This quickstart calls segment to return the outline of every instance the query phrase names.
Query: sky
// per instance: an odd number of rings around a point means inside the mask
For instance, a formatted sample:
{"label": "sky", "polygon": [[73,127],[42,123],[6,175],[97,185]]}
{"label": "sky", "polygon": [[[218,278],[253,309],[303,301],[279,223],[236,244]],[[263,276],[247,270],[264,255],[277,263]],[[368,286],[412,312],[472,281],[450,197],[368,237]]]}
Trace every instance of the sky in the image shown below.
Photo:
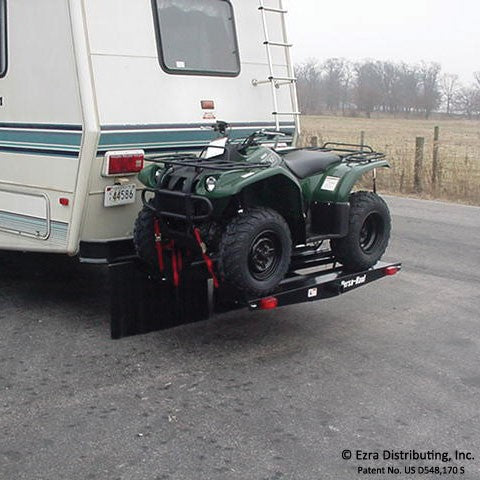
{"label": "sky", "polygon": [[288,20],[290,41],[294,44],[293,56],[296,64],[311,58],[325,59],[332,57],[343,57],[355,61],[369,58],[381,60],[404,61],[408,63],[416,63],[423,60],[440,62],[444,72],[458,74],[463,82],[467,84],[473,82],[473,71],[480,71],[480,0],[327,0],[288,0]]}

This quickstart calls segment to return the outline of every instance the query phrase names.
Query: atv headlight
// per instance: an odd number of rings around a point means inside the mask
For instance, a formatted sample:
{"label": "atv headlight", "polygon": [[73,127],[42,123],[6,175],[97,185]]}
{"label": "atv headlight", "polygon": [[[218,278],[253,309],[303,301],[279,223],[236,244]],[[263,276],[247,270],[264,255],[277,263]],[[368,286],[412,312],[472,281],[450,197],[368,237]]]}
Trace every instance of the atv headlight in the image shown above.
{"label": "atv headlight", "polygon": [[208,177],[205,182],[205,186],[207,191],[209,192],[213,192],[213,191],[216,187],[217,179],[214,177]]}

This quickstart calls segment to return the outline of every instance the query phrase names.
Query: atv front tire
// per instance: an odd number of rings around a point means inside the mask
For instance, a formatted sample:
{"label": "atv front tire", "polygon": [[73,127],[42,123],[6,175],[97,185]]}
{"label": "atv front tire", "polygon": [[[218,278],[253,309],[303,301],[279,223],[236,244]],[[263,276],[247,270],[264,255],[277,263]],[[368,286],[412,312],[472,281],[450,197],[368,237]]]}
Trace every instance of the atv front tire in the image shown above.
{"label": "atv front tire", "polygon": [[159,273],[158,257],[155,245],[155,239],[154,224],[155,216],[152,210],[145,206],[144,205],[137,218],[135,224],[133,238],[136,252],[140,259],[152,273]]}
{"label": "atv front tire", "polygon": [[261,297],[270,294],[284,278],[290,265],[292,250],[292,243],[289,226],[281,215],[272,209],[264,208],[251,208],[233,219],[228,226],[220,242],[219,255],[219,268],[222,279],[238,290],[250,296]]}
{"label": "atv front tire", "polygon": [[383,199],[375,193],[361,191],[350,195],[350,208],[349,231],[347,236],[340,239],[330,240],[332,252],[337,260],[349,271],[366,270],[376,264],[384,254],[389,242],[391,229],[391,219],[388,207]]}

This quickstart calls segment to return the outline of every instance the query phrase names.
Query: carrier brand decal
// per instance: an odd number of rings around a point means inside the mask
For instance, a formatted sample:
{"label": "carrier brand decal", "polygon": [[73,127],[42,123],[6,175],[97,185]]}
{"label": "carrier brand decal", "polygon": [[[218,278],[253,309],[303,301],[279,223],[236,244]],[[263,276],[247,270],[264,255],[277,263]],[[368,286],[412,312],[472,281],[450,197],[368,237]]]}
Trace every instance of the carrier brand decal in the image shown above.
{"label": "carrier brand decal", "polygon": [[12,124],[0,123],[0,151],[5,151],[32,154],[69,156],[78,157],[79,155],[82,137],[82,127],[74,125],[27,124]]}
{"label": "carrier brand decal", "polygon": [[308,296],[308,298],[316,298],[318,295],[318,288],[313,288],[309,289],[307,294]]}
{"label": "carrier brand decal", "polygon": [[341,285],[344,290],[345,290],[356,287],[362,285],[366,283],[367,278],[366,274],[362,276],[358,276],[354,279],[341,281]]}

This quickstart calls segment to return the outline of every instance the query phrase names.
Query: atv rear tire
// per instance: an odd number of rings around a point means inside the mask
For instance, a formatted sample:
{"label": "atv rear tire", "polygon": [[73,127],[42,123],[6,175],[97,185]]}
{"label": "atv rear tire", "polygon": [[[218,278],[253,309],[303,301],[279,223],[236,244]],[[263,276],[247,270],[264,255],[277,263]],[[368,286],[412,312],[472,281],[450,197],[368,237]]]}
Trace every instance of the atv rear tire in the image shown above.
{"label": "atv rear tire", "polygon": [[133,237],[135,249],[137,254],[141,260],[149,269],[153,273],[159,273],[158,257],[155,245],[155,241],[154,222],[155,216],[152,210],[145,206],[144,205],[137,218],[135,224]]}
{"label": "atv rear tire", "polygon": [[337,260],[342,263],[346,270],[353,271],[366,270],[376,264],[384,254],[389,242],[391,227],[391,220],[388,207],[383,199],[375,193],[361,191],[350,195],[350,208],[349,231],[347,236],[340,239],[331,240],[332,252]]}
{"label": "atv rear tire", "polygon": [[270,294],[284,278],[290,265],[292,250],[292,243],[289,226],[281,215],[272,209],[264,208],[251,208],[232,220],[228,226],[220,242],[219,255],[219,268],[222,279],[240,291],[250,296],[261,297]]}

